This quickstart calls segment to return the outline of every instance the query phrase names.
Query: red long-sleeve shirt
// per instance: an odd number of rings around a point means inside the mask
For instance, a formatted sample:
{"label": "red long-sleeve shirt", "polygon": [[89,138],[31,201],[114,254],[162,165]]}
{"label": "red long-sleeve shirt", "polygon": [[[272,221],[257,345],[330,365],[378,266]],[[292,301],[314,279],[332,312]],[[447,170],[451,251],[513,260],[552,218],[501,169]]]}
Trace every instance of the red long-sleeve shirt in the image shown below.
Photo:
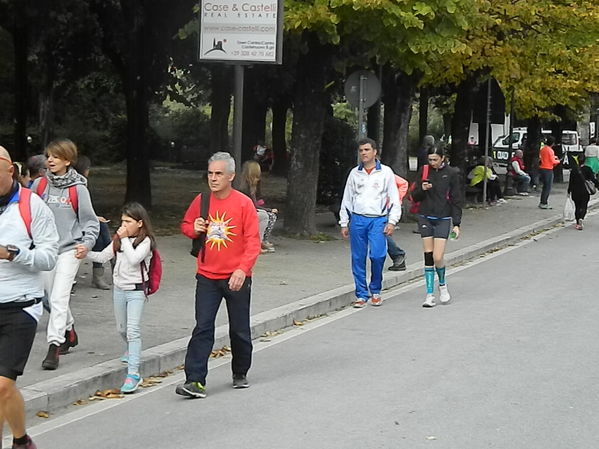
{"label": "red long-sleeve shirt", "polygon": [[539,167],[540,169],[544,169],[551,170],[560,163],[559,159],[555,155],[553,149],[549,146],[546,145],[541,148],[539,155],[540,160]]}
{"label": "red long-sleeve shirt", "polygon": [[[211,194],[209,212],[209,221],[204,250],[205,254],[203,263],[201,255],[197,258],[197,273],[211,279],[228,279],[236,269],[241,269],[247,276],[251,276],[253,267],[260,252],[261,245],[259,234],[259,227],[256,209],[249,197],[233,189],[226,199],[219,199]],[[189,238],[196,238],[193,223],[200,214],[200,194],[191,203],[184,216],[181,226],[181,232]]]}

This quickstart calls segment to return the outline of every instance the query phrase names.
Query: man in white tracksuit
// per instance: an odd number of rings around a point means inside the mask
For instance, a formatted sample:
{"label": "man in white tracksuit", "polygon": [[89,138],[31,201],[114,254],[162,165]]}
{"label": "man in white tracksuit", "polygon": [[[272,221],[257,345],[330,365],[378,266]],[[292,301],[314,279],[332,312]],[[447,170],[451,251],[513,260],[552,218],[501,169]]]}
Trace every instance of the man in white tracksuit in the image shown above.
{"label": "man in white tracksuit", "polygon": [[[372,305],[379,306],[383,303],[380,294],[382,286],[382,273],[387,250],[386,235],[392,235],[395,226],[401,217],[401,206],[393,172],[391,168],[380,163],[377,158],[378,152],[375,140],[364,138],[358,142],[359,165],[351,170],[346,183],[340,211],[340,219],[341,233],[344,238],[350,237],[352,268],[356,289],[356,300],[353,307],[363,308],[370,299]],[[371,278],[368,286],[366,280],[366,261],[368,254],[371,261]]]}

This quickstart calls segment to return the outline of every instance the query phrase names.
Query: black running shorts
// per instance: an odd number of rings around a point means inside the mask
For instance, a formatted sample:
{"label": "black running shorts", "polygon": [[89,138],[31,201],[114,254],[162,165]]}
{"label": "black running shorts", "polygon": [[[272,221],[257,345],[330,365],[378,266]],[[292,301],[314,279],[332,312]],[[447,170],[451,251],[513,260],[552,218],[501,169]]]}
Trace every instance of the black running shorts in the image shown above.
{"label": "black running shorts", "polygon": [[36,333],[37,325],[37,321],[30,315],[21,308],[9,308],[0,310],[0,376],[15,380],[22,374],[30,353]]}
{"label": "black running shorts", "polygon": [[451,219],[447,218],[438,218],[422,216],[418,216],[418,224],[421,237],[422,238],[430,237],[444,239],[448,239],[450,232],[451,223]]}

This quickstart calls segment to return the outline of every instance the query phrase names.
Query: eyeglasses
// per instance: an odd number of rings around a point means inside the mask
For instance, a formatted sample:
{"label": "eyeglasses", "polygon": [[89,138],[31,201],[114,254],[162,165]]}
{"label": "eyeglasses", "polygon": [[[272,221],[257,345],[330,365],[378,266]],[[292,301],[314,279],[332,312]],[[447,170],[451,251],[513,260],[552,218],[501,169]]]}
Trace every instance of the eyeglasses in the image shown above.
{"label": "eyeglasses", "polygon": [[13,164],[12,160],[9,159],[2,156],[0,156],[0,160],[3,160],[7,162],[12,165]]}

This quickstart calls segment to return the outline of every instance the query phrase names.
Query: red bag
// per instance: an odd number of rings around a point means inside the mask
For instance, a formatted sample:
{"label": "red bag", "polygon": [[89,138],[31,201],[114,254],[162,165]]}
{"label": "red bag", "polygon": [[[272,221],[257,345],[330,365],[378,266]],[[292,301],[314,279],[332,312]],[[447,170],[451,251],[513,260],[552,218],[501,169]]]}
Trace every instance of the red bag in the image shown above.
{"label": "red bag", "polygon": [[[152,257],[149,265],[149,269],[146,269],[145,261],[142,261],[141,266],[142,283],[144,284],[144,291],[147,296],[154,294],[159,289],[162,276],[162,267],[161,258],[159,253],[157,249],[152,249]],[[147,281],[144,280],[144,272],[148,272],[148,277]]]}
{"label": "red bag", "polygon": [[415,201],[412,197],[412,193],[416,187],[418,182],[422,183],[426,179],[428,179],[429,171],[429,165],[427,164],[423,166],[421,179],[414,181],[410,187],[409,192],[409,198],[411,202],[411,206],[410,207],[409,212],[413,214],[419,214],[420,202]]}

